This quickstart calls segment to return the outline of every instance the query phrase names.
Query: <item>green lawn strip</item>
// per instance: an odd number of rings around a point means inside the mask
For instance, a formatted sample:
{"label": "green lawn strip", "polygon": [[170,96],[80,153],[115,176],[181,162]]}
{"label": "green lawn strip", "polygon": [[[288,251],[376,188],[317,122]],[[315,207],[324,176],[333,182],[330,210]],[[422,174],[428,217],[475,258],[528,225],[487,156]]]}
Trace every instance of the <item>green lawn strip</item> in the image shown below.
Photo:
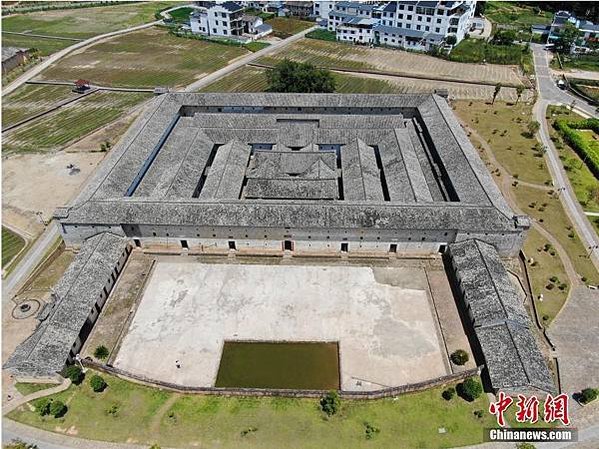
{"label": "green lawn strip", "polygon": [[[73,9],[53,11],[43,11],[11,16],[2,19],[2,26],[4,31],[23,32],[53,36],[85,39],[93,36],[131,27],[156,20],[154,16],[156,11],[169,6],[176,6],[176,3],[166,2],[140,2],[134,3],[84,9]],[[73,42],[64,41],[70,46]],[[7,35],[3,34],[3,38]]]}
{"label": "green lawn strip", "polygon": [[543,185],[546,181],[552,181],[542,154],[538,149],[538,143],[536,139],[528,137],[527,126],[532,117],[532,107],[522,102],[516,105],[509,105],[504,102],[496,101],[494,105],[483,102],[465,101],[458,101],[456,105],[456,112],[490,144],[494,151],[495,159],[514,176],[521,180]]}
{"label": "green lawn strip", "polygon": [[581,278],[586,278],[586,282],[594,284],[599,283],[599,275],[587,255],[587,250],[574,229],[558,198],[553,194],[543,191],[525,186],[520,184],[513,190],[517,201],[522,210],[531,216],[540,221],[543,227],[557,239],[567,252],[569,257],[577,272]]}
{"label": "green lawn strip", "polygon": [[[442,387],[389,399],[366,401],[342,401],[341,410],[337,415],[327,419],[320,410],[317,399],[255,398],[244,398],[190,395],[180,395],[156,424],[158,409],[171,397],[172,393],[146,387],[102,374],[109,386],[103,393],[93,393],[89,386],[89,378],[94,371],[88,371],[87,378],[81,386],[71,386],[68,390],[50,397],[65,401],[70,409],[61,419],[41,417],[26,405],[8,414],[9,418],[25,424],[56,432],[76,431],[79,438],[119,442],[158,443],[164,446],[186,447],[197,446],[235,448],[245,445],[264,448],[296,447],[309,448],[336,447],[372,447],[373,442],[378,447],[449,447],[480,443],[483,436],[483,428],[494,426],[494,418],[487,413],[488,401],[485,394],[471,404],[455,396],[450,402],[441,398]],[[371,442],[365,438],[365,422],[380,429]],[[483,410],[483,418],[477,418],[474,414],[474,410]],[[439,428],[444,428],[446,433],[439,433]]]}
{"label": "green lawn strip", "polygon": [[[593,71],[599,71],[599,56],[595,55],[560,55],[562,64],[563,67],[567,69],[573,69]],[[558,69],[557,57],[552,60],[552,62],[556,61],[554,67]]]}
{"label": "green lawn strip", "polygon": [[26,36],[2,33],[2,45],[23,48],[28,48],[37,49],[41,57],[42,56],[47,56],[58,51],[63,49],[76,43],[74,41],[51,39]]}
{"label": "green lawn strip", "polygon": [[[554,143],[566,171],[566,173],[578,200],[585,211],[595,212],[599,212],[599,182],[583,159],[563,140],[559,132],[555,129],[553,125],[558,118],[575,121],[583,118],[566,107],[550,106],[547,112],[547,117],[549,125],[550,136]],[[599,225],[598,220],[590,217],[589,218],[595,229],[599,232]],[[593,147],[597,148],[596,140]]]}
{"label": "green lawn strip", "polygon": [[273,29],[273,35],[280,37],[288,37],[299,32],[312,27],[316,24],[313,22],[291,18],[283,17],[275,17],[265,21],[266,24],[270,25]]}
{"label": "green lawn strip", "polygon": [[271,45],[267,42],[253,41],[244,45],[245,48],[252,52],[256,52],[261,50]]}
{"label": "green lawn strip", "polygon": [[41,74],[43,79],[72,80],[79,78],[90,79],[94,84],[123,87],[145,87],[168,86],[173,87],[187,85],[201,77],[225,66],[233,59],[248,54],[248,50],[239,46],[224,45],[203,40],[180,38],[161,28],[152,28],[122,35],[108,41],[91,46],[84,52],[67,56],[50,67]]}
{"label": "green lawn strip", "polygon": [[540,24],[550,24],[554,15],[548,11],[543,11],[539,8],[535,8],[530,6],[523,6],[512,2],[494,1],[486,2],[485,15],[490,21],[495,23],[514,26],[515,25],[521,28],[530,28],[531,25]]}
{"label": "green lawn strip", "polygon": [[[553,320],[565,302],[570,286],[562,291],[559,287],[559,283],[563,282],[567,283],[567,274],[555,249],[551,247],[549,241],[533,228],[529,232],[526,240],[524,244],[524,251],[528,259],[533,259],[534,262],[528,264],[528,270],[530,275],[534,296],[535,303],[539,317],[546,326],[550,325]],[[554,282],[550,281],[555,277],[560,281]],[[541,294],[544,296],[542,301],[538,298]],[[553,287],[548,288],[546,287],[553,284]]]}
{"label": "green lawn strip", "polygon": [[24,396],[27,396],[38,391],[39,391],[55,387],[58,384],[38,383],[25,383],[19,382],[15,384],[15,388]]}
{"label": "green lawn strip", "polygon": [[2,104],[2,126],[9,126],[47,110],[67,99],[76,97],[78,94],[72,92],[71,86],[23,85],[7,96],[4,97]]}
{"label": "green lawn strip", "polygon": [[309,38],[321,40],[335,42],[337,41],[335,32],[319,28],[318,28],[306,34],[306,38]]}
{"label": "green lawn strip", "polygon": [[5,227],[2,227],[2,267],[4,267],[25,247],[26,241],[20,236],[16,233]]}
{"label": "green lawn strip", "polygon": [[3,150],[7,152],[21,152],[57,150],[101,127],[117,119],[126,111],[137,104],[151,97],[150,93],[106,92],[97,92],[76,102],[65,106],[54,112],[35,120],[25,127],[20,127],[5,133]]}

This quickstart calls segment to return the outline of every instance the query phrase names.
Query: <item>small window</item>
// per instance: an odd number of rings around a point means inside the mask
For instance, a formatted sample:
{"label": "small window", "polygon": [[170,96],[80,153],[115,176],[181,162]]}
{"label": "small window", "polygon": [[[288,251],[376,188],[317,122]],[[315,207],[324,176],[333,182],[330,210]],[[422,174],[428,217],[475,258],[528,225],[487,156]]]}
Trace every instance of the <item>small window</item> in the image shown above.
{"label": "small window", "polygon": [[141,247],[141,243],[139,239],[134,239],[134,243],[136,247]]}
{"label": "small window", "polygon": [[348,243],[346,242],[342,242],[341,245],[341,252],[346,253],[348,252]]}
{"label": "small window", "polygon": [[236,245],[235,241],[228,241],[228,246],[230,250],[236,250]]}
{"label": "small window", "polygon": [[285,240],[283,244],[283,249],[286,251],[293,251],[293,242],[289,240]]}
{"label": "small window", "polygon": [[390,244],[389,252],[392,253],[397,253],[397,244]]}
{"label": "small window", "polygon": [[187,240],[181,240],[181,244],[182,248],[187,249],[189,248]]}

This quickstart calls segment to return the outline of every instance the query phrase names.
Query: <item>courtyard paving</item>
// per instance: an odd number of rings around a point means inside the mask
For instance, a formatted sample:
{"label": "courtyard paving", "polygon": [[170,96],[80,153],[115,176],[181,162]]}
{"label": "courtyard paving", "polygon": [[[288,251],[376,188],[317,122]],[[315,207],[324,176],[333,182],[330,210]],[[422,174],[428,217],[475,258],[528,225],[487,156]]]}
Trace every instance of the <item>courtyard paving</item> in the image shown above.
{"label": "courtyard paving", "polygon": [[190,386],[214,386],[223,343],[227,340],[292,341],[340,341],[341,386],[346,390],[369,390],[421,381],[447,374],[445,350],[436,330],[436,318],[431,306],[424,269],[398,267],[217,264],[184,261],[163,257],[158,260],[127,334],[124,338],[114,364],[119,368],[154,379]]}

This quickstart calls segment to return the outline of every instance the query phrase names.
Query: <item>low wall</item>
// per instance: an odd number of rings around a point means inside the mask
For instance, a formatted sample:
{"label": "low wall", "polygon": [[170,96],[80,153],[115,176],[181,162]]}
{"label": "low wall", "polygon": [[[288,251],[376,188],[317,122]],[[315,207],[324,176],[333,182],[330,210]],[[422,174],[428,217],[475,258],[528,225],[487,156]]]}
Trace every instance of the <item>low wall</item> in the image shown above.
{"label": "low wall", "polygon": [[[326,390],[267,389],[247,388],[192,387],[151,379],[110,366],[86,359],[82,361],[85,366],[127,380],[153,387],[162,388],[180,393],[210,395],[235,396],[246,397],[250,396],[259,397],[319,398],[326,394]],[[339,394],[342,399],[365,399],[369,400],[390,397],[420,391],[458,381],[480,374],[482,367],[472,369],[436,378],[421,382],[371,391],[359,392],[341,390]]]}

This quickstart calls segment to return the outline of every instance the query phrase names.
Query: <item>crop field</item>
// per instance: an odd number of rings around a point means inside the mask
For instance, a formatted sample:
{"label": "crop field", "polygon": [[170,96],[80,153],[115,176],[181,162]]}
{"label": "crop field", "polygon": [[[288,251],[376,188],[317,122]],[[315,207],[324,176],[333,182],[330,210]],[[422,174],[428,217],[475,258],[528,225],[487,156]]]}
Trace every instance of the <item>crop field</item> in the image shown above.
{"label": "crop field", "polygon": [[78,95],[72,92],[69,86],[28,85],[27,85],[23,85],[3,99],[2,106],[2,126],[5,127],[11,125],[49,109],[61,102]]}
{"label": "crop field", "polygon": [[535,8],[528,6],[521,6],[511,2],[495,1],[489,1],[486,6],[485,15],[492,22],[500,24],[515,25],[519,27],[528,28],[532,25],[537,24],[550,24],[552,19],[552,14],[547,11],[543,11],[539,8]]}
{"label": "crop field", "polygon": [[287,37],[300,32],[311,27],[315,25],[314,23],[308,21],[282,17],[276,17],[266,21],[266,23],[272,26],[274,34],[280,37]]}
{"label": "crop field", "polygon": [[21,250],[25,245],[25,240],[17,234],[8,229],[9,228],[2,227],[2,267],[5,267]]}
{"label": "crop field", "polygon": [[260,59],[259,63],[272,64],[285,58],[303,62],[309,62],[319,67],[361,70],[376,70],[390,72],[410,76],[429,76],[433,74],[437,77],[465,81],[495,83],[500,82],[505,85],[520,85],[521,81],[514,67],[489,64],[485,65],[453,62],[426,55],[392,49],[376,48],[372,49],[349,44],[311,39],[302,39],[269,56]]}
{"label": "crop field", "polygon": [[[416,79],[407,79],[373,75],[363,76],[333,73],[336,84],[336,92],[343,93],[352,93],[395,94],[411,92],[432,92],[440,87],[448,89],[450,97],[456,99],[471,99],[490,100],[494,90],[493,86],[471,85],[460,83],[447,83]],[[203,88],[200,92],[261,92],[266,91],[268,86],[265,74],[267,69],[251,66],[245,66]],[[515,89],[503,88],[497,98],[507,101],[514,101],[516,97]],[[533,95],[528,89],[522,96],[523,102]]]}
{"label": "crop field", "polygon": [[40,56],[47,56],[60,50],[76,43],[75,41],[52,39],[26,36],[2,33],[2,46],[10,46],[24,48],[36,48],[39,52]]}
{"label": "crop field", "polygon": [[235,46],[225,45],[212,42],[177,37],[160,28],[151,28],[129,33],[69,55],[47,69],[40,75],[43,79],[60,80],[89,79],[92,83],[109,86],[129,87],[184,86],[228,64],[231,60],[249,53],[246,49]]}
{"label": "crop field", "polygon": [[53,36],[85,39],[94,36],[154,21],[155,12],[168,6],[175,6],[177,3],[163,2],[130,3],[111,6],[80,9],[50,10],[16,15],[2,19],[2,27],[4,31],[23,32]]}
{"label": "crop field", "polygon": [[65,106],[54,112],[33,121],[30,125],[17,128],[6,133],[3,137],[3,151],[8,153],[19,152],[39,152],[57,150],[99,128],[115,120],[130,108],[148,98],[152,94],[140,93],[116,92],[96,92],[78,101]]}

